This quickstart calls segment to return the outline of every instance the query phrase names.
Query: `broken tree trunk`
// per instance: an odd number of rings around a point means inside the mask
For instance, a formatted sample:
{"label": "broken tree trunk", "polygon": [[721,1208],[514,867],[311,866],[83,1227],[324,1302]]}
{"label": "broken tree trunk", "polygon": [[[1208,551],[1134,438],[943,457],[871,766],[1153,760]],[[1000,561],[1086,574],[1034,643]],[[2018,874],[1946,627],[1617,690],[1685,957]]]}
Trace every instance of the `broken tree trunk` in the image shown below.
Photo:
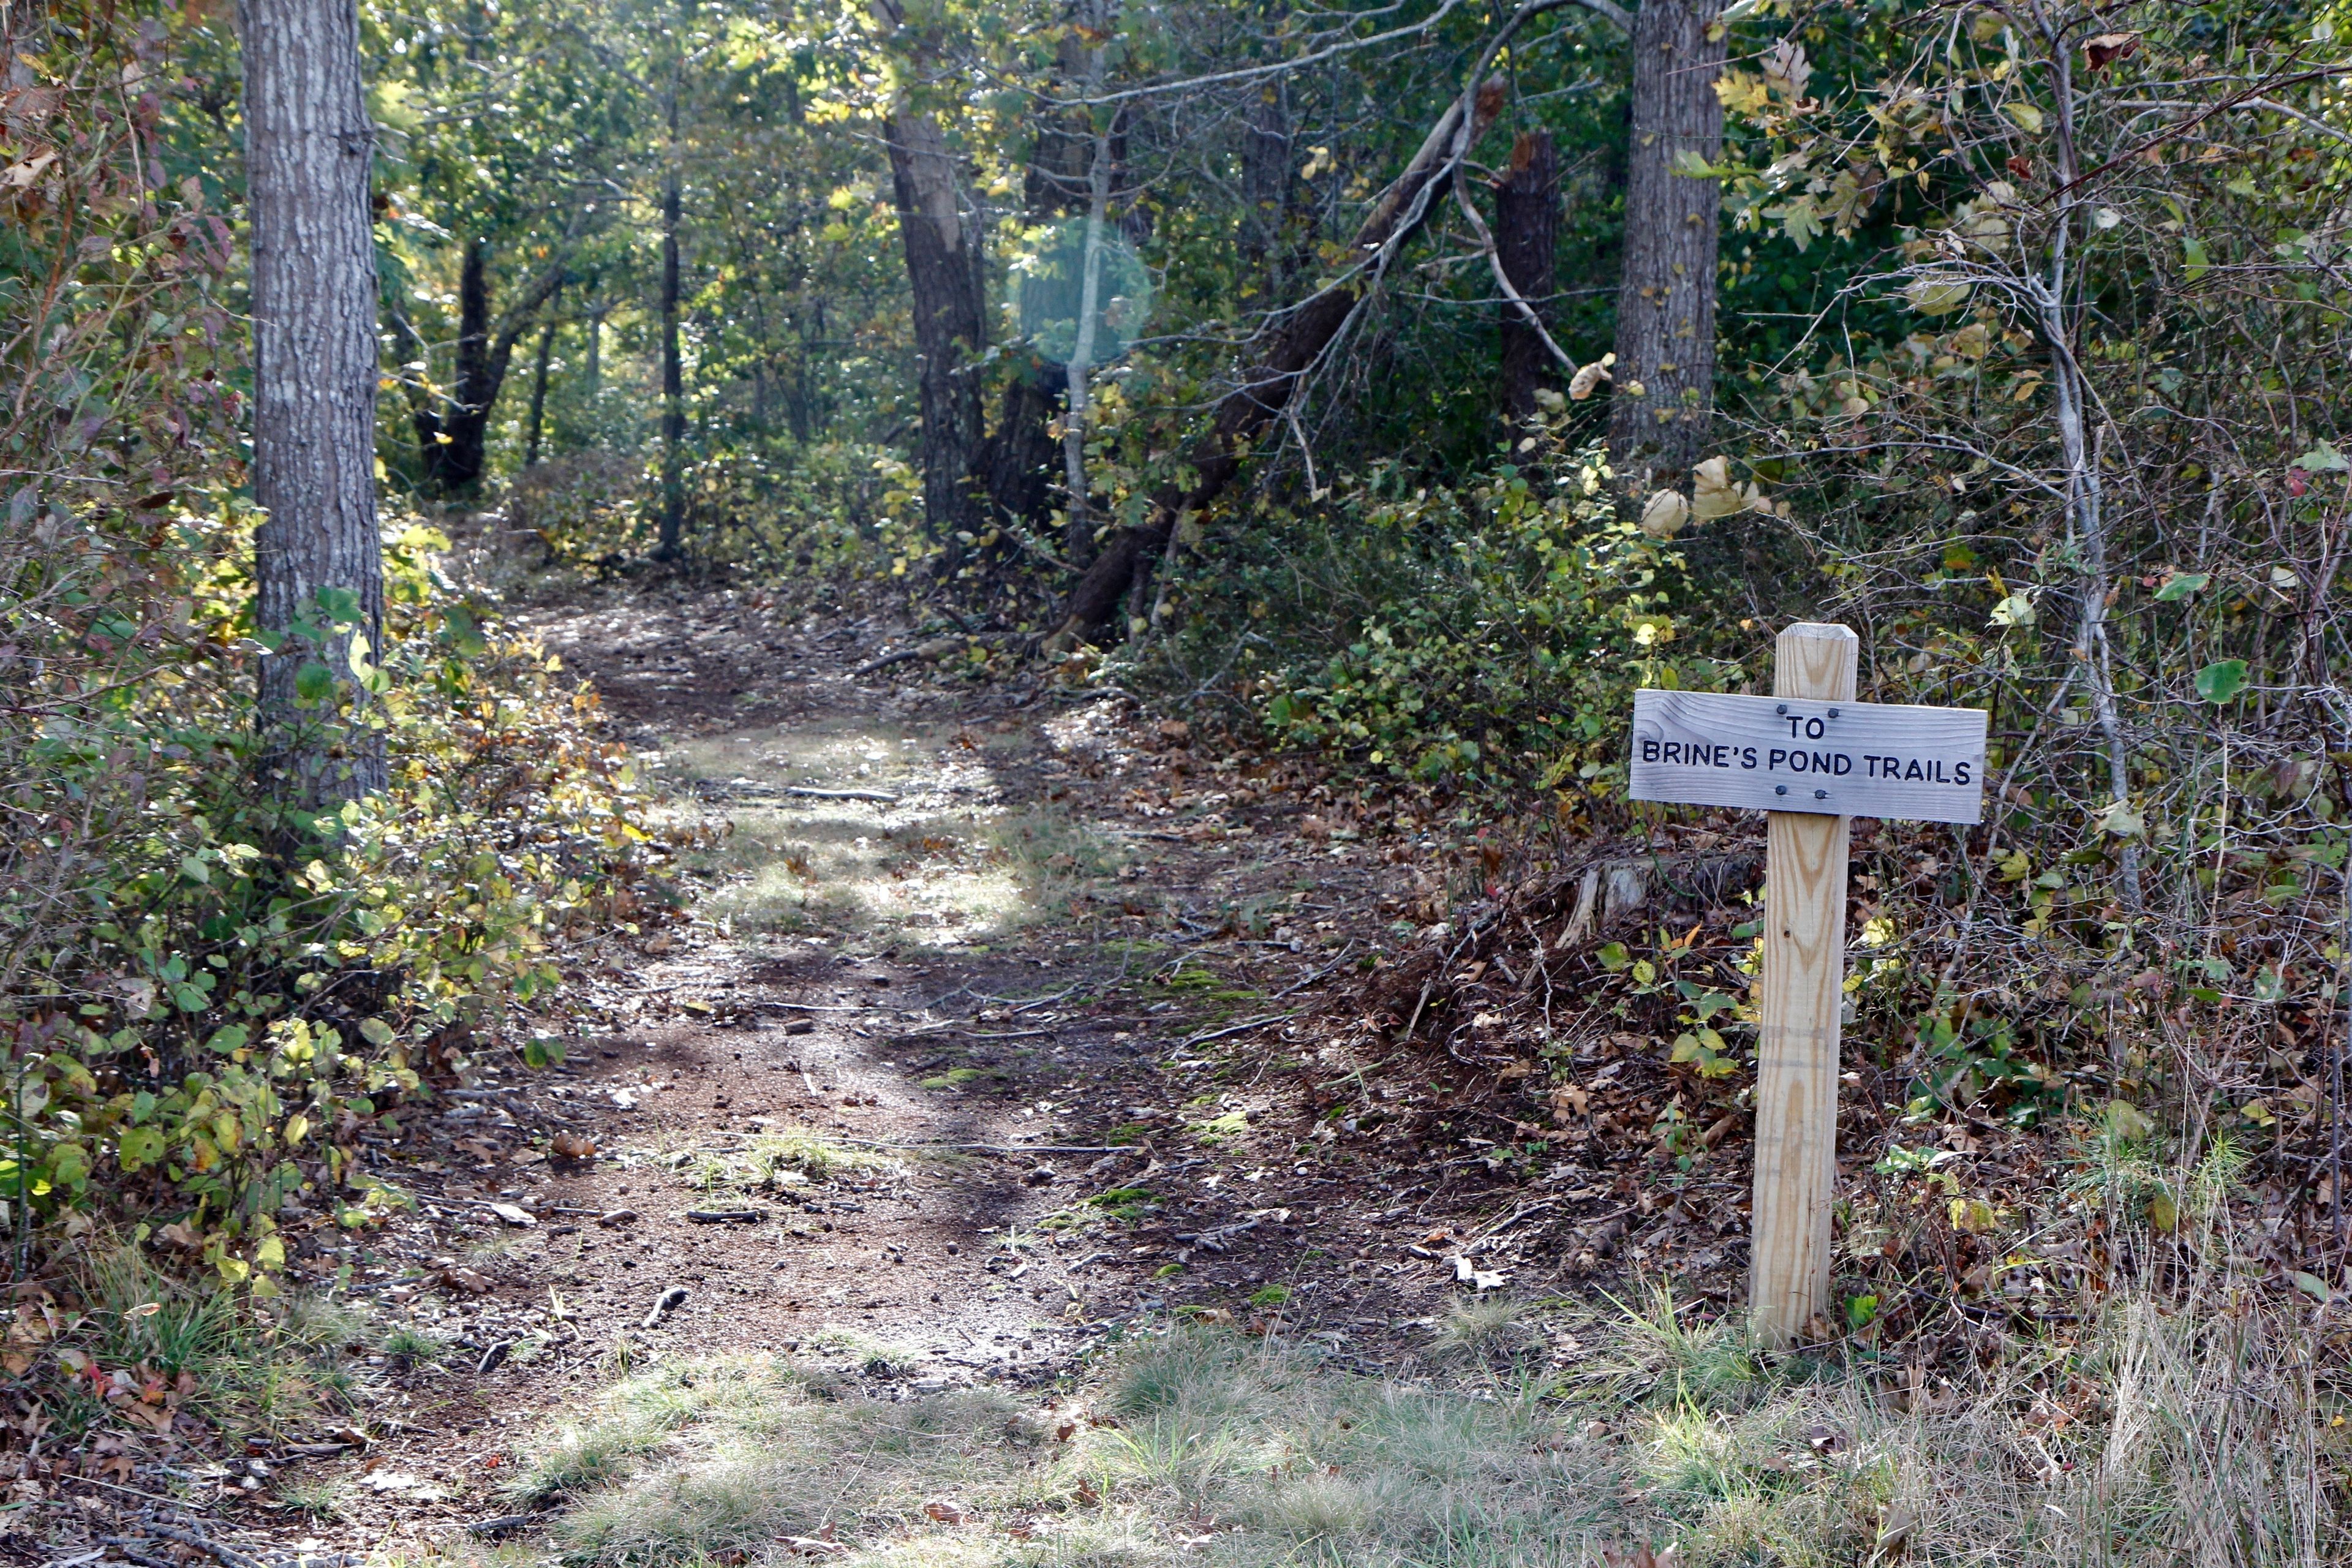
{"label": "broken tree trunk", "polygon": [[[1365,262],[1276,318],[1258,341],[1264,348],[1238,386],[1217,403],[1210,429],[1193,443],[1187,458],[1192,482],[1165,484],[1155,493],[1143,522],[1114,530],[1069,596],[1060,626],[1047,641],[1048,648],[1066,647],[1110,623],[1141,564],[1158,557],[1182,521],[1211,505],[1239,474],[1244,458],[1268,425],[1287,406],[1303,379],[1349,321],[1360,300],[1384,272],[1387,262],[1426,220],[1427,204],[1418,199],[1452,163],[1462,127],[1463,100],[1454,99],[1402,174],[1383,193],[1356,234],[1350,249]],[[1505,100],[1506,81],[1498,75],[1481,82],[1475,95],[1465,150],[1490,124]]]}

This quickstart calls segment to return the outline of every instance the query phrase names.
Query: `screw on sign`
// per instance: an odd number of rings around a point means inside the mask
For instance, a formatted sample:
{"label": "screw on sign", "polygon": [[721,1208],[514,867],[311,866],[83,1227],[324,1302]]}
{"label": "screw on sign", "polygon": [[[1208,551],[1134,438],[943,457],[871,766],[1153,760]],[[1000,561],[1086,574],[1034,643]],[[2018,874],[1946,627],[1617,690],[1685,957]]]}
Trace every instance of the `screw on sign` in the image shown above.
{"label": "screw on sign", "polygon": [[1778,634],[1772,697],[1643,689],[1636,693],[1628,793],[1632,798],[1769,811],[1766,917],[1759,1024],[1750,1292],[1751,1321],[1764,1343],[1785,1347],[1828,1310],[1850,816],[1972,823],[1980,821],[1988,714],[1979,710],[1855,702],[1858,639],[1844,626],[1799,622]]}

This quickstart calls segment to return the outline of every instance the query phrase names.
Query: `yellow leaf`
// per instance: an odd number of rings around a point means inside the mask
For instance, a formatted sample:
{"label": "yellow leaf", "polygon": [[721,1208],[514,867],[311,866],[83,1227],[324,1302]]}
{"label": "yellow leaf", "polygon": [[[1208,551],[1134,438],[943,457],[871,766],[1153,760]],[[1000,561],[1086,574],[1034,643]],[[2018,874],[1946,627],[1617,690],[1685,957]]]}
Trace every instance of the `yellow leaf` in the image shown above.
{"label": "yellow leaf", "polygon": [[1998,1217],[1989,1204],[1978,1199],[1954,1198],[1948,1205],[1949,1219],[1955,1229],[1972,1234],[1985,1234],[1997,1228]]}

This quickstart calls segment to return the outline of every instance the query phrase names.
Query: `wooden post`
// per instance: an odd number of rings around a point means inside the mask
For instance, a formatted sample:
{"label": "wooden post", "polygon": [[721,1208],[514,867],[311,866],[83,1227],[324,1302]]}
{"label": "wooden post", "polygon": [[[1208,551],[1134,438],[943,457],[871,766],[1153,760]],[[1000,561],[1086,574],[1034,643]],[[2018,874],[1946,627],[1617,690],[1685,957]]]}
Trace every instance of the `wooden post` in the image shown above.
{"label": "wooden post", "polygon": [[[1793,812],[1769,812],[1751,1238],[1750,1311],[1755,1332],[1767,1346],[1784,1347],[1804,1335],[1808,1321],[1829,1311],[1832,1205],[1834,1194],[1849,833],[1849,818]],[[1780,632],[1775,647],[1775,697],[1851,703],[1857,689],[1858,639],[1844,625],[1797,623]]]}

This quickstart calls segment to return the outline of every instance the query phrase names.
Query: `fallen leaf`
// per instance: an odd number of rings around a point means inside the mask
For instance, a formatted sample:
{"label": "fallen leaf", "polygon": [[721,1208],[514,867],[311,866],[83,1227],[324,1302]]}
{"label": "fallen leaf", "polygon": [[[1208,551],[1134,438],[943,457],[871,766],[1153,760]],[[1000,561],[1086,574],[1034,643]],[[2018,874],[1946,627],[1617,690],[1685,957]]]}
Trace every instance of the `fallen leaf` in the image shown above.
{"label": "fallen leaf", "polygon": [[924,1504],[924,1511],[927,1517],[937,1522],[951,1525],[960,1525],[969,1522],[973,1517],[971,1512],[961,1505],[950,1501],[934,1500]]}

